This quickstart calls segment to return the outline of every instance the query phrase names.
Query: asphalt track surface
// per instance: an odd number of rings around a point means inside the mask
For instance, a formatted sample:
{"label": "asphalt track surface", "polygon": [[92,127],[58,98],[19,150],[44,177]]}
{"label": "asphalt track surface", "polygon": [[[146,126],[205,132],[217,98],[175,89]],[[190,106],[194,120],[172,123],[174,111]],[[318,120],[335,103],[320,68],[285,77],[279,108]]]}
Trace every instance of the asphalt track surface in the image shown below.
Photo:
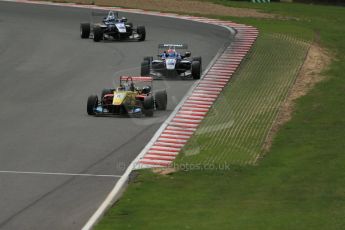
{"label": "asphalt track surface", "polygon": [[[163,42],[179,42],[188,43],[193,56],[202,56],[204,69],[212,59],[229,41],[229,31],[220,27],[189,21],[125,13],[121,14],[129,18],[135,25],[142,24],[147,28],[147,42],[105,42],[95,43],[91,40],[81,40],[79,36],[79,23],[90,19],[90,10],[84,9],[14,3],[0,1],[0,161],[0,229],[80,229],[105,198],[121,175],[186,93],[194,81],[169,79],[162,81],[155,81],[154,85],[156,89],[166,88],[168,92],[168,111],[155,113],[153,118],[132,119],[119,117],[103,118],[86,116],[86,99],[90,93],[100,93],[102,88],[113,86],[121,74],[139,75],[139,68],[142,57],[157,54],[157,44]],[[110,177],[92,175],[115,175]],[[41,174],[22,172],[43,172]]]}

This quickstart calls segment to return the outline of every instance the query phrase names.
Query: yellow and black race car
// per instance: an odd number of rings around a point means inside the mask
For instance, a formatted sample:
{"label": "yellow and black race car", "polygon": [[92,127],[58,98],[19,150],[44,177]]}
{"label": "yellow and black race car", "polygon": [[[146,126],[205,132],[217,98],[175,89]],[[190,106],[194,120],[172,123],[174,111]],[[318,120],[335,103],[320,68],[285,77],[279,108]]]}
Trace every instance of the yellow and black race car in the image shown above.
{"label": "yellow and black race car", "polygon": [[[110,89],[104,89],[99,99],[97,95],[89,95],[87,102],[87,113],[90,115],[126,115],[139,116],[137,115],[153,116],[153,110],[166,110],[167,104],[167,95],[166,90],[160,90],[153,93],[152,90],[153,81],[152,77],[143,77],[121,76],[120,79],[120,83],[119,87]],[[139,82],[147,84],[145,86],[139,87],[135,84]]]}

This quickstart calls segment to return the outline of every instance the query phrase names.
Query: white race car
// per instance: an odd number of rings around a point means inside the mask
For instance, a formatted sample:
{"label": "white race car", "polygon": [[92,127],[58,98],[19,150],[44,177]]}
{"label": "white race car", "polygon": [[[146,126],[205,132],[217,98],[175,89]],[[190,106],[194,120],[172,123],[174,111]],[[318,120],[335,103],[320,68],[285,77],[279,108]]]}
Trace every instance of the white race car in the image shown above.
{"label": "white race car", "polygon": [[158,59],[153,59],[153,57],[145,57],[141,65],[141,76],[153,76],[159,78],[165,76],[176,76],[191,77],[194,79],[200,79],[201,74],[202,70],[202,66],[201,57],[196,57],[190,58],[192,52],[186,51],[182,54],[177,50],[187,50],[188,46],[185,44],[159,44],[158,49]]}
{"label": "white race car", "polygon": [[[146,37],[146,31],[144,26],[137,26],[137,28],[134,28],[132,23],[127,22],[127,18],[123,17],[119,18],[118,12],[109,11],[108,16],[104,17],[101,23],[92,23],[94,24],[86,23],[80,23],[80,34],[82,39],[88,38],[92,38],[96,42],[103,40],[116,40],[131,39],[135,39],[139,41],[144,41]],[[105,15],[93,12],[92,15],[95,16],[100,15],[104,16]]]}

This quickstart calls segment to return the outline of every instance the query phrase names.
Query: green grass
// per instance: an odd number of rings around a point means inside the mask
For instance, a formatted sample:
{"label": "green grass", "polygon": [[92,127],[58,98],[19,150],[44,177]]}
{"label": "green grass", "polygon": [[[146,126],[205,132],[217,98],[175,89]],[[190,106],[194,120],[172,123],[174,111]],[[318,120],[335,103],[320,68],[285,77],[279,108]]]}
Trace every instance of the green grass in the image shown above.
{"label": "green grass", "polygon": [[[325,178],[321,161],[316,166],[306,165],[303,170],[290,161],[283,163],[270,159],[259,167],[246,167],[239,169],[233,169],[229,171],[204,171],[180,172],[170,176],[155,175],[147,171],[143,171],[137,181],[131,185],[116,207],[111,210],[96,229],[212,229],[261,229],[265,230],[272,229],[305,229],[343,229],[344,225],[345,200],[344,195],[344,172],[332,172]],[[342,165],[339,161],[338,166]]]}
{"label": "green grass", "polygon": [[308,44],[285,36],[272,35],[268,34],[261,34],[251,52],[247,57],[224,91],[223,91],[213,107],[198,129],[196,133],[182,152],[181,156],[176,163],[200,164],[211,163],[214,165],[229,164],[253,164],[262,152],[262,146],[273,121],[275,118],[281,104],[285,99],[288,91],[293,83],[304,60],[309,46]]}
{"label": "green grass", "polygon": [[[180,171],[167,176],[154,174],[147,170],[140,171],[139,177],[130,186],[120,201],[106,215],[96,229],[256,229],[314,229],[345,229],[345,144],[344,140],[345,134],[345,54],[345,8],[292,4],[254,4],[257,8],[276,13],[280,13],[299,19],[283,20],[253,19],[243,18],[238,19],[228,18],[237,21],[257,26],[263,34],[278,33],[309,41],[313,39],[329,49],[334,55],[335,59],[325,73],[327,80],[320,83],[306,96],[298,100],[292,120],[282,127],[275,138],[271,150],[257,166],[232,166],[230,170],[206,170]],[[258,40],[257,46],[261,46],[262,41]],[[269,72],[270,68],[261,70]]]}

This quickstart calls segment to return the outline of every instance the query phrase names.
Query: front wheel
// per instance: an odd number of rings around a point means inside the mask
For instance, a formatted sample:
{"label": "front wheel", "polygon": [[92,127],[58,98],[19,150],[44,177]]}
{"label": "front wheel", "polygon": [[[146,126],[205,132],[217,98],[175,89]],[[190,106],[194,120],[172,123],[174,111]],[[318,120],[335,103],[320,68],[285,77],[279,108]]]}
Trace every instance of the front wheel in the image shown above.
{"label": "front wheel", "polygon": [[201,73],[201,63],[198,61],[192,61],[191,67],[191,71],[193,79],[200,79]]}
{"label": "front wheel", "polygon": [[142,62],[141,65],[141,76],[149,76],[150,72],[150,64],[148,60],[146,60]]}
{"label": "front wheel", "polygon": [[94,42],[98,42],[103,39],[103,32],[101,27],[97,26],[93,29],[94,36],[93,38]]}
{"label": "front wheel", "polygon": [[139,36],[138,41],[144,41],[146,38],[146,30],[144,26],[138,26],[137,29],[137,33]]}
{"label": "front wheel", "polygon": [[154,105],[154,101],[152,96],[149,96],[145,97],[142,103],[143,103],[142,110],[144,115],[148,117],[152,117],[153,115]]}
{"label": "front wheel", "polygon": [[199,57],[194,57],[193,56],[192,61],[199,61],[200,62],[200,66],[202,66],[202,59],[199,55]]}
{"label": "front wheel", "polygon": [[155,93],[155,101],[156,109],[159,110],[166,110],[167,106],[167,94],[166,90],[160,90]]}
{"label": "front wheel", "polygon": [[82,39],[84,39],[89,38],[90,32],[90,23],[81,23],[80,26],[80,35]]}
{"label": "front wheel", "polygon": [[98,105],[98,99],[97,95],[91,95],[88,97],[87,104],[87,111],[88,115],[95,115],[95,111]]}

